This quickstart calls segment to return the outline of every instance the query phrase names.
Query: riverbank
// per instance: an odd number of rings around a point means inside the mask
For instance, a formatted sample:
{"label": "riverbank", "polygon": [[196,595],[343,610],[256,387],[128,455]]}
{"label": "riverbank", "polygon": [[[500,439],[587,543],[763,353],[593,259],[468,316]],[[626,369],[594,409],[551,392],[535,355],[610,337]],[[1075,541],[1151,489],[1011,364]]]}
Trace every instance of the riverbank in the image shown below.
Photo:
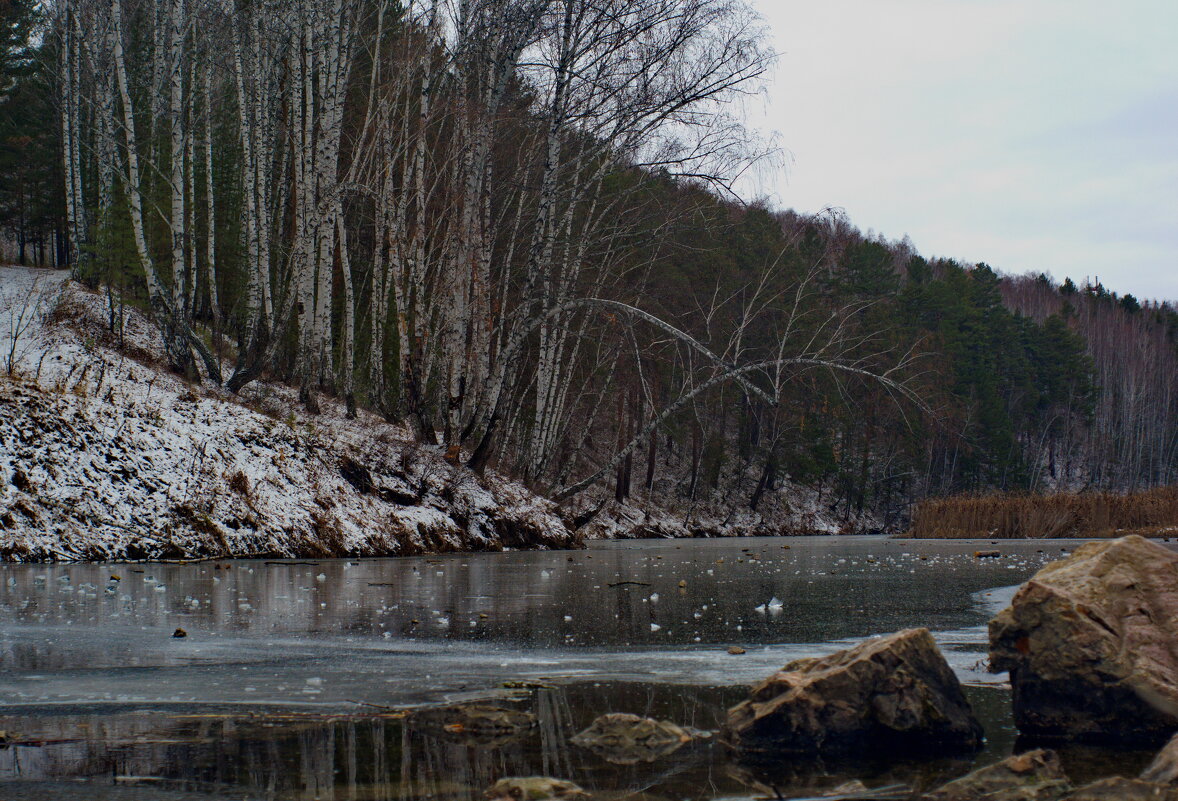
{"label": "riverbank", "polygon": [[158,329],[138,311],[66,280],[64,272],[0,266],[0,561],[278,557],[385,556],[510,548],[575,548],[592,539],[732,537],[879,532],[882,523],[867,511],[850,519],[833,511],[818,490],[782,481],[754,510],[732,498],[704,496],[678,507],[665,501],[681,497],[681,477],[672,466],[658,474],[657,490],[617,503],[610,487],[594,487],[561,508],[491,469],[481,476],[447,460],[440,447],[418,443],[409,429],[362,410],[349,420],[343,403],[322,397],[320,414],[307,415],[295,389],[277,382],[255,381],[236,396],[211,385],[191,385],[165,369]]}
{"label": "riverbank", "polygon": [[907,536],[923,539],[962,539],[979,538],[1002,539],[1113,538],[1135,534],[1147,537],[1178,537],[1178,485],[1122,494],[1105,492],[1059,493],[1044,495],[1018,494],[993,494],[960,496],[924,500],[913,507],[911,526]]}
{"label": "riverbank", "polygon": [[482,476],[446,460],[440,449],[415,443],[408,430],[364,412],[348,420],[343,404],[325,400],[318,416],[304,413],[293,388],[257,381],[237,397],[213,386],[190,384],[163,369],[156,329],[133,309],[123,308],[121,330],[112,334],[107,298],[65,281],[62,272],[0,267],[0,476],[0,559],[12,561],[405,555],[426,552],[578,547],[579,539],[560,518],[555,505],[491,470]]}

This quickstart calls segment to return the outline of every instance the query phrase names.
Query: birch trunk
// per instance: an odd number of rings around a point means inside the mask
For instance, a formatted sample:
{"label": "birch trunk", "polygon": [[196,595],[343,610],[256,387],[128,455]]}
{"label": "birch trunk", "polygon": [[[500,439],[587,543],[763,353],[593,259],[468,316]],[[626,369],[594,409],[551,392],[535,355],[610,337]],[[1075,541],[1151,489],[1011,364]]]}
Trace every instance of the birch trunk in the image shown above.
{"label": "birch trunk", "polygon": [[205,243],[207,280],[211,319],[215,331],[219,330],[221,319],[216,252],[216,226],[212,115],[211,66],[207,65],[203,72],[204,120],[205,211],[206,235]]}
{"label": "birch trunk", "polygon": [[61,124],[67,244],[67,264],[72,265],[74,277],[77,277],[79,244],[77,221],[79,210],[76,205],[76,177],[81,168],[76,158],[74,142],[79,133],[77,129],[77,121],[74,115],[74,73],[77,67],[74,60],[72,10],[67,6],[62,23],[59,57]]}
{"label": "birch trunk", "polygon": [[[123,43],[121,0],[115,0],[112,4],[112,23],[113,57],[122,115],[121,126],[124,132],[126,174],[122,177],[137,255],[145,277],[150,301],[154,314],[161,319],[166,330],[172,325],[172,311],[166,289],[158,274],[149,252],[145,236],[140,189],[140,171],[135,130],[135,123],[129,87]],[[175,343],[169,332],[164,336],[169,358],[175,368],[183,366],[185,354],[176,354],[171,350]]]}
{"label": "birch trunk", "polygon": [[184,0],[172,0],[166,13],[169,55],[168,68],[169,99],[168,108],[169,125],[171,201],[170,205],[172,289],[171,296],[171,317],[166,335],[171,337],[170,351],[181,359],[176,365],[188,379],[196,379],[195,368],[188,346],[188,296],[185,253],[187,212],[185,202],[185,148],[183,124],[184,108],[183,84]]}

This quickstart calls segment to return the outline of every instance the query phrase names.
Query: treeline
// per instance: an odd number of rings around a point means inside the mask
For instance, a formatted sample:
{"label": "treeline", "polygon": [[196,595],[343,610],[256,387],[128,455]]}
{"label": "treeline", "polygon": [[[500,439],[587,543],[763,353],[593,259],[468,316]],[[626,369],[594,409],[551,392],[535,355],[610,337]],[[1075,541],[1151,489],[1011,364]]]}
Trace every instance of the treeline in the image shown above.
{"label": "treeline", "polygon": [[[720,499],[729,507],[756,508],[766,493],[787,479],[820,489],[820,501],[849,520],[874,511],[889,527],[900,525],[913,499],[997,490],[1132,490],[1178,482],[1178,311],[1171,305],[1120,297],[1099,286],[1056,285],[1046,276],[1004,277],[986,265],[922,258],[911,245],[863,235],[838,214],[807,216],[761,208],[737,209],[716,202],[713,220],[688,227],[673,238],[679,248],[660,270],[659,308],[668,318],[687,320],[693,334],[706,341],[740,342],[741,358],[758,358],[784,340],[837,344],[841,361],[854,360],[874,375],[899,367],[894,375],[919,401],[909,403],[878,380],[825,382],[822,369],[782,379],[778,405],[764,405],[738,385],[723,385],[679,420],[660,461],[654,440],[643,463],[617,473],[618,494]],[[746,300],[754,286],[763,295],[755,304]],[[649,365],[647,381],[661,374]]]}
{"label": "treeline", "polygon": [[865,237],[837,214],[808,217],[726,200],[726,182],[764,154],[732,111],[771,63],[759,21],[743,0],[54,0],[9,0],[0,45],[0,221],[13,259],[70,266],[80,280],[105,287],[113,305],[139,303],[157,319],[172,369],[238,391],[260,376],[294,382],[310,410],[327,394],[400,421],[477,470],[492,464],[561,499],[608,490],[617,499],[762,511],[787,481],[817,488],[822,502],[848,516],[874,511],[893,523],[915,497],[994,488],[1150,486],[1175,479],[1174,309],[1115,297],[1099,287],[1059,288],[1046,279],[1007,279],[984,266],[923,259],[910,245]]}

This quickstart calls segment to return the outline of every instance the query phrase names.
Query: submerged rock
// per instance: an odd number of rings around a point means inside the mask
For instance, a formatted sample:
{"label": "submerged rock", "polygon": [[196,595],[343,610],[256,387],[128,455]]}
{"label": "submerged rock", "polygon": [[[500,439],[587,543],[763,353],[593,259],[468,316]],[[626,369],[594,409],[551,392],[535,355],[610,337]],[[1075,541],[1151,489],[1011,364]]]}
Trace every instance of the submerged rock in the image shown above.
{"label": "submerged rock", "polygon": [[436,736],[486,747],[504,744],[521,736],[537,725],[537,718],[531,713],[519,710],[482,704],[468,704],[421,711],[411,716],[408,721],[409,728]]}
{"label": "submerged rock", "polygon": [[594,720],[590,727],[571,738],[571,742],[592,751],[610,763],[624,765],[651,762],[660,757],[674,752],[694,739],[711,736],[706,733],[684,728],[667,721],[660,721],[631,714],[617,713],[600,716]]}
{"label": "submerged rock", "polygon": [[572,782],[545,777],[524,777],[522,778],[506,778],[498,781],[486,791],[486,797],[492,801],[547,801],[557,799],[570,799],[587,798],[591,795]]}
{"label": "submerged rock", "polygon": [[1178,729],[1178,554],[1136,535],[1116,540],[1086,543],[1068,558],[1048,565],[1018,590],[1010,606],[991,621],[989,629],[991,671],[1010,671],[1016,724],[1025,735],[1098,741],[1159,740]]}
{"label": "submerged rock", "polygon": [[1178,790],[1138,779],[1118,777],[1110,777],[1098,781],[1077,790],[1065,796],[1061,801],[1178,801]]}
{"label": "submerged rock", "polygon": [[1151,782],[1178,787],[1178,734],[1176,734],[1161,750],[1141,775],[1142,779]]}
{"label": "submerged rock", "polygon": [[826,657],[797,660],[753,688],[749,699],[730,710],[722,736],[726,743],[748,757],[758,758],[786,754],[844,753],[865,748],[873,752],[919,752],[930,755],[978,748],[983,732],[965,698],[960,684],[944,659],[927,629],[911,629],[868,641]]}
{"label": "submerged rock", "polygon": [[1071,789],[1058,757],[1053,751],[1036,750],[1007,758],[1000,762],[974,771],[923,796],[923,801],[1020,801],[1060,801]]}

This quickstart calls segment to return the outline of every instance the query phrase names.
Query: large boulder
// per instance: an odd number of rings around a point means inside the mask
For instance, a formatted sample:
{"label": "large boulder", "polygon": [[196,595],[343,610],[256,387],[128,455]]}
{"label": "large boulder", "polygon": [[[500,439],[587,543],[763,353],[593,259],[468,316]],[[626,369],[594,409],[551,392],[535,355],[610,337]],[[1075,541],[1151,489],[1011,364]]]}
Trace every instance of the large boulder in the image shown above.
{"label": "large boulder", "polygon": [[998,763],[978,769],[923,796],[923,801],[1028,801],[1057,801],[1066,795],[1071,789],[1058,757],[1053,751],[1036,750],[1010,757]]}
{"label": "large boulder", "polygon": [[1087,543],[1068,558],[1046,566],[1016,592],[1011,605],[990,622],[990,667],[993,672],[1010,671],[1016,725],[1024,735],[1097,741],[1158,741],[1178,730],[1178,554],[1136,535],[1115,540]]}
{"label": "large boulder", "polygon": [[872,754],[918,752],[930,755],[973,749],[980,745],[982,733],[958,681],[926,629],[913,629],[866,641],[857,646],[825,657],[796,660],[752,689],[750,698],[730,710],[722,735],[723,741],[746,757],[777,756],[784,754],[837,754],[869,748]]}

